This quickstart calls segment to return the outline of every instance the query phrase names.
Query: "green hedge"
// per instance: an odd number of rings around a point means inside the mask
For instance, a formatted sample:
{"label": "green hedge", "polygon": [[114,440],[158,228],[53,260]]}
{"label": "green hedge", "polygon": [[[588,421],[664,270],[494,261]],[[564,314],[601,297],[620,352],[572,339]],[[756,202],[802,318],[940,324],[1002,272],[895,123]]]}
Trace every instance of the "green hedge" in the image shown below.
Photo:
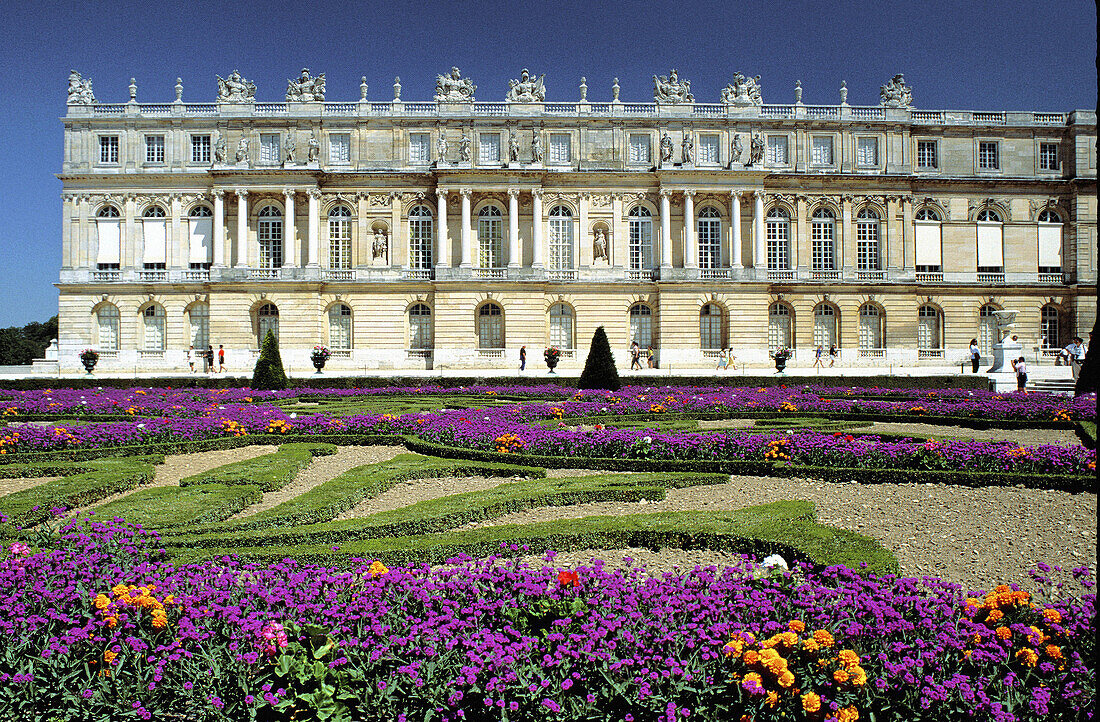
{"label": "green hedge", "polygon": [[203,484],[238,485],[254,485],[264,492],[271,492],[281,489],[294,480],[300,471],[309,465],[314,457],[335,454],[336,446],[332,444],[312,443],[290,443],[280,446],[276,452],[219,467],[202,473],[181,479],[179,486],[186,487]]}
{"label": "green hedge", "polygon": [[1095,449],[1097,444],[1097,423],[1093,421],[1080,421],[1076,423],[1075,430],[1078,437],[1086,448]]}
{"label": "green hedge", "polygon": [[210,483],[185,488],[175,487],[161,487],[139,490],[96,510],[96,516],[102,518],[122,517],[129,522],[139,524],[146,528],[162,530],[178,527],[224,521],[249,506],[261,502],[264,492],[256,485],[227,485]]}
{"label": "green hedge", "polygon": [[1016,486],[1073,492],[1095,492],[1097,485],[1096,478],[1089,475],[1069,475],[1001,472],[895,469],[789,465],[777,461],[770,476],[805,477],[827,481],[907,484],[918,483],[976,487]]}
{"label": "green hedge", "polygon": [[634,423],[650,421],[676,420],[775,419],[821,419],[828,422],[849,421],[895,423],[921,423],[930,425],[953,426],[982,430],[993,428],[1008,429],[1073,429],[1075,421],[1037,420],[1008,420],[965,416],[934,416],[853,412],[818,411],[800,409],[796,412],[786,412],[766,410],[753,411],[742,409],[731,409],[721,411],[673,412],[629,414],[603,414],[562,418],[567,425],[586,424],[602,424],[615,426],[624,422]]}

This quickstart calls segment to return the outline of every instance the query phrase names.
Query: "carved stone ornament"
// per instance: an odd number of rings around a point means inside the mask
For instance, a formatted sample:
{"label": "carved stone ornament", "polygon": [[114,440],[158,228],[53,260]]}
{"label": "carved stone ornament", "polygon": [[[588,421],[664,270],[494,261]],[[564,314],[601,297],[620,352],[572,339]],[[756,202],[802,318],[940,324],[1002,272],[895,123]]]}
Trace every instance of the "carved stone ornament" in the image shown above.
{"label": "carved stone ornament", "polygon": [[544,74],[534,79],[525,67],[521,72],[519,80],[509,79],[509,88],[505,100],[509,102],[529,103],[545,101]]}
{"label": "carved stone ornament", "polygon": [[543,159],[543,150],[541,136],[537,129],[533,131],[531,147],[532,151],[532,162],[537,163],[541,163]]}
{"label": "carved stone ornament", "polygon": [[519,146],[517,133],[514,131],[509,134],[509,162],[514,163],[519,162]]}
{"label": "carved stone ornament", "polygon": [[595,195],[591,197],[591,202],[594,207],[609,207],[612,202],[612,195]]}
{"label": "carved stone ornament", "polygon": [[81,74],[75,70],[71,70],[69,75],[67,104],[72,105],[90,105],[95,104],[96,100],[92,91],[92,80],[89,78],[82,78]]}
{"label": "carved stone ornament", "polygon": [[284,148],[285,162],[289,164],[295,162],[296,146],[296,132],[292,130],[287,132]]}
{"label": "carved stone ornament", "polygon": [[471,161],[472,154],[471,145],[471,140],[469,136],[463,135],[460,141],[459,153],[461,162],[467,163]]}
{"label": "carved stone ornament", "polygon": [[672,69],[668,76],[653,76],[654,84],[654,101],[659,104],[675,104],[694,103],[694,98],[690,91],[690,81],[680,79],[677,70]]}
{"label": "carved stone ornament", "polygon": [[369,197],[369,205],[372,207],[384,207],[390,205],[390,201],[388,195],[372,194]]}
{"label": "carved stone ornament", "polygon": [[319,155],[319,142],[316,135],[312,134],[308,142],[308,150],[307,161],[310,163],[314,163],[318,161]]}
{"label": "carved stone ornament", "polygon": [[760,76],[748,77],[739,72],[735,72],[733,82],[724,88],[721,93],[721,100],[724,104],[740,106],[762,106],[762,97],[759,84]]}
{"label": "carved stone ornament", "polygon": [[224,79],[216,75],[218,81],[217,102],[222,103],[254,103],[256,87],[254,83],[242,77],[236,68]]}
{"label": "carved stone ornament", "polygon": [[372,255],[374,259],[384,259],[387,252],[387,239],[384,231],[379,228],[374,230],[374,236],[372,246]]}
{"label": "carved stone ornament", "polygon": [[605,233],[602,228],[596,228],[594,235],[593,256],[594,260],[607,259],[607,241]]}
{"label": "carved stone ornament", "polygon": [[743,152],[743,144],[740,133],[735,133],[731,145],[731,150],[730,154],[731,162],[740,164]]}
{"label": "carved stone ornament", "polygon": [[477,86],[468,78],[462,78],[459,68],[452,67],[449,75],[437,75],[436,91],[434,98],[436,102],[465,103],[474,101],[474,96]]}
{"label": "carved stone ornament", "polygon": [[671,139],[666,132],[661,136],[660,145],[660,161],[664,163],[672,161],[673,151],[673,144]]}
{"label": "carved stone ornament", "polygon": [[247,137],[242,135],[239,140],[235,156],[235,160],[239,163],[247,161],[249,156],[249,141]]}
{"label": "carved stone ornament", "polygon": [[214,162],[220,164],[225,163],[227,154],[226,139],[224,134],[219,131],[216,134],[216,138],[214,146]]}
{"label": "carved stone ornament", "polygon": [[752,137],[750,151],[750,165],[757,165],[763,162],[764,157],[765,145],[763,136],[761,134],[757,134]]}
{"label": "carved stone ornament", "polygon": [[682,158],[682,164],[688,165],[693,163],[693,152],[694,146],[691,133],[685,133],[682,139],[682,146],[681,150]]}
{"label": "carved stone ornament", "polygon": [[286,95],[286,101],[302,102],[325,101],[325,74],[322,73],[315,77],[311,77],[308,68],[303,68],[298,78],[289,80]]}
{"label": "carved stone ornament", "polygon": [[897,108],[908,108],[912,106],[912,96],[911,87],[905,84],[903,74],[897,74],[880,89],[880,105]]}

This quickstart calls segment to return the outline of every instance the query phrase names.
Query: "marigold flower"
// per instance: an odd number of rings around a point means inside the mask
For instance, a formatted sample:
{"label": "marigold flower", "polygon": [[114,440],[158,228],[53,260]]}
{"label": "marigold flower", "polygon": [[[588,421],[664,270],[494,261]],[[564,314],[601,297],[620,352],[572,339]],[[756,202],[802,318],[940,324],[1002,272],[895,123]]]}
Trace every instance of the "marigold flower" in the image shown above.
{"label": "marigold flower", "polygon": [[987,614],[986,622],[991,624],[996,622],[1003,618],[1004,614],[998,609],[994,609]]}
{"label": "marigold flower", "polygon": [[1004,626],[999,626],[995,631],[996,636],[1000,639],[1004,640],[1008,640],[1012,638],[1012,633],[1009,628]]}
{"label": "marigold flower", "polygon": [[751,665],[755,664],[759,661],[760,657],[759,652],[750,649],[744,652],[743,660],[746,664]]}
{"label": "marigold flower", "polygon": [[109,628],[114,628],[117,624],[118,620],[117,616],[112,615],[105,618],[105,622]]}
{"label": "marigold flower", "polygon": [[743,648],[744,644],[740,638],[734,638],[724,646],[724,649],[726,656],[739,656]]}
{"label": "marigold flower", "polygon": [[792,620],[788,622],[788,627],[792,632],[801,633],[805,631],[805,625],[802,621],[798,620]]}
{"label": "marigold flower", "polygon": [[804,640],[802,644],[803,649],[808,652],[816,652],[821,648],[813,638],[809,638]]}
{"label": "marigold flower", "polygon": [[159,629],[167,626],[168,622],[167,618],[163,616],[154,616],[151,623],[153,627]]}
{"label": "marigold flower", "polygon": [[1023,662],[1027,666],[1034,667],[1038,660],[1038,656],[1034,650],[1027,648],[1023,648],[1016,652],[1015,656]]}
{"label": "marigold flower", "polygon": [[105,595],[101,593],[96,595],[94,602],[96,609],[101,610],[106,609],[110,604],[110,599]]}
{"label": "marigold flower", "polygon": [[789,669],[780,674],[777,681],[780,686],[784,688],[789,688],[795,683],[795,676]]}
{"label": "marigold flower", "polygon": [[1063,655],[1059,646],[1050,644],[1045,647],[1045,651],[1048,656],[1054,659],[1061,659]]}
{"label": "marigold flower", "polygon": [[850,670],[852,676],[850,681],[854,686],[861,687],[865,685],[867,681],[867,676],[865,670],[861,667],[856,666],[854,669]]}
{"label": "marigold flower", "polygon": [[111,650],[106,650],[103,655],[104,661],[108,664],[112,664],[117,657],[117,653]]}
{"label": "marigold flower", "polygon": [[380,561],[376,560],[371,563],[371,564],[368,570],[372,578],[384,574],[388,572],[388,569]]}
{"label": "marigold flower", "polygon": [[743,689],[751,694],[762,694],[764,691],[762,677],[757,673],[751,672],[746,674],[740,685]]}
{"label": "marigold flower", "polygon": [[821,706],[820,696],[812,692],[802,695],[801,699],[802,709],[808,713],[814,713],[820,710]]}
{"label": "marigold flower", "polygon": [[848,681],[850,677],[850,675],[848,671],[844,669],[839,669],[834,671],[833,678],[838,684],[842,684]]}
{"label": "marigold flower", "polygon": [[838,722],[856,722],[859,718],[859,714],[858,710],[854,705],[850,705],[837,711],[837,718]]}
{"label": "marigold flower", "polygon": [[813,639],[822,647],[828,647],[835,643],[834,637],[828,630],[820,629],[813,632]]}
{"label": "marigold flower", "polygon": [[1062,620],[1060,613],[1055,609],[1048,608],[1043,610],[1042,615],[1045,621],[1049,624],[1060,624]]}
{"label": "marigold flower", "polygon": [[841,665],[847,669],[851,669],[859,665],[860,657],[857,653],[849,649],[839,651],[838,658]]}
{"label": "marigold flower", "polygon": [[767,692],[767,697],[765,701],[766,705],[771,708],[775,707],[778,701],[778,694],[773,691]]}

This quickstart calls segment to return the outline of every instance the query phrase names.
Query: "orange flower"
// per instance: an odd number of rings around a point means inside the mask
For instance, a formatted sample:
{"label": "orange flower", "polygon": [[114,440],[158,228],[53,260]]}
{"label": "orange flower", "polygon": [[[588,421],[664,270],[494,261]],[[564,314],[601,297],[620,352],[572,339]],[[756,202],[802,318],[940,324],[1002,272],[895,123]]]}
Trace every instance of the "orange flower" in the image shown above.
{"label": "orange flower", "polygon": [[844,669],[839,669],[833,672],[833,678],[837,683],[842,684],[848,681],[850,677],[849,672]]}
{"label": "orange flower", "polygon": [[814,640],[822,647],[828,647],[833,645],[835,641],[832,634],[826,630],[822,629],[814,631],[813,636]]}
{"label": "orange flower", "polygon": [[1061,659],[1063,655],[1059,646],[1051,644],[1046,646],[1045,651],[1048,656],[1054,659]]}
{"label": "orange flower", "polygon": [[376,560],[371,563],[371,564],[368,570],[372,578],[384,574],[388,572],[388,569],[380,561]]}
{"label": "orange flower", "polygon": [[814,639],[810,638],[803,641],[802,646],[805,651],[810,652],[814,652],[818,651],[820,647]]}
{"label": "orange flower", "polygon": [[993,609],[988,615],[986,621],[988,623],[994,623],[998,621],[1004,617],[1003,613],[998,609]]}
{"label": "orange flower", "polygon": [[1034,667],[1038,660],[1038,655],[1034,652],[1036,651],[1026,648],[1017,651],[1015,656],[1023,662],[1027,666]]}
{"label": "orange flower", "polygon": [[760,655],[756,650],[748,650],[744,652],[743,660],[746,664],[751,665],[755,664],[759,661]]}
{"label": "orange flower", "polygon": [[105,622],[109,628],[114,628],[117,624],[118,620],[117,616],[112,615],[105,618]]}
{"label": "orange flower", "polygon": [[101,610],[106,609],[110,604],[110,600],[106,595],[102,594],[97,594],[95,598],[94,602],[96,609]]}
{"label": "orange flower", "polygon": [[838,722],[856,722],[859,718],[858,709],[853,705],[840,709],[837,713],[837,718]]}
{"label": "orange flower", "polygon": [[777,681],[780,686],[784,688],[789,688],[794,684],[795,680],[794,674],[788,670],[787,670],[780,674]]}
{"label": "orange flower", "polygon": [[1003,640],[1007,640],[1011,639],[1012,635],[1011,631],[1008,627],[1002,626],[996,629],[995,633],[998,638]]}
{"label": "orange flower", "polygon": [[805,631],[805,625],[802,621],[798,620],[792,620],[788,622],[788,627],[792,632],[801,633]]}
{"label": "orange flower", "polygon": [[810,713],[814,713],[820,710],[821,706],[820,697],[816,693],[810,692],[801,696],[802,707],[805,712]]}
{"label": "orange flower", "polygon": [[112,664],[117,657],[117,653],[111,650],[104,651],[103,660],[108,664]]}
{"label": "orange flower", "polygon": [[850,649],[846,649],[839,652],[838,659],[841,665],[849,670],[859,665],[860,657],[857,653]]}
{"label": "orange flower", "polygon": [[773,708],[776,706],[778,699],[778,694],[773,691],[769,691],[766,698],[765,702],[769,708]]}
{"label": "orange flower", "polygon": [[1055,609],[1043,609],[1042,615],[1045,621],[1049,624],[1060,624],[1062,620],[1060,613]]}
{"label": "orange flower", "polygon": [[861,667],[856,667],[851,671],[852,675],[851,682],[854,686],[861,687],[865,685],[867,681],[867,676],[865,670]]}

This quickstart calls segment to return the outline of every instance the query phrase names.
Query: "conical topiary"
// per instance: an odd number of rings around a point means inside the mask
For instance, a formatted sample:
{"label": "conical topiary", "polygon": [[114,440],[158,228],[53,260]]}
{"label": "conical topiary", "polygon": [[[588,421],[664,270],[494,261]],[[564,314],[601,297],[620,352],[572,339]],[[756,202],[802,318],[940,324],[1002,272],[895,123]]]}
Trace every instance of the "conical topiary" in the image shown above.
{"label": "conical topiary", "polygon": [[250,388],[257,390],[282,390],[287,387],[288,381],[282,365],[278,344],[273,331],[269,329],[263,343],[260,355],[256,363]]}
{"label": "conical topiary", "polygon": [[1080,369],[1078,379],[1075,385],[1075,397],[1092,392],[1097,392],[1100,385],[1100,350],[1094,347],[1094,340],[1100,332],[1100,319],[1097,319],[1090,335],[1090,343],[1087,349],[1085,359]]}
{"label": "conical topiary", "polygon": [[606,333],[601,325],[594,333],[586,363],[578,384],[578,389],[602,389],[617,391],[621,386],[620,380]]}

